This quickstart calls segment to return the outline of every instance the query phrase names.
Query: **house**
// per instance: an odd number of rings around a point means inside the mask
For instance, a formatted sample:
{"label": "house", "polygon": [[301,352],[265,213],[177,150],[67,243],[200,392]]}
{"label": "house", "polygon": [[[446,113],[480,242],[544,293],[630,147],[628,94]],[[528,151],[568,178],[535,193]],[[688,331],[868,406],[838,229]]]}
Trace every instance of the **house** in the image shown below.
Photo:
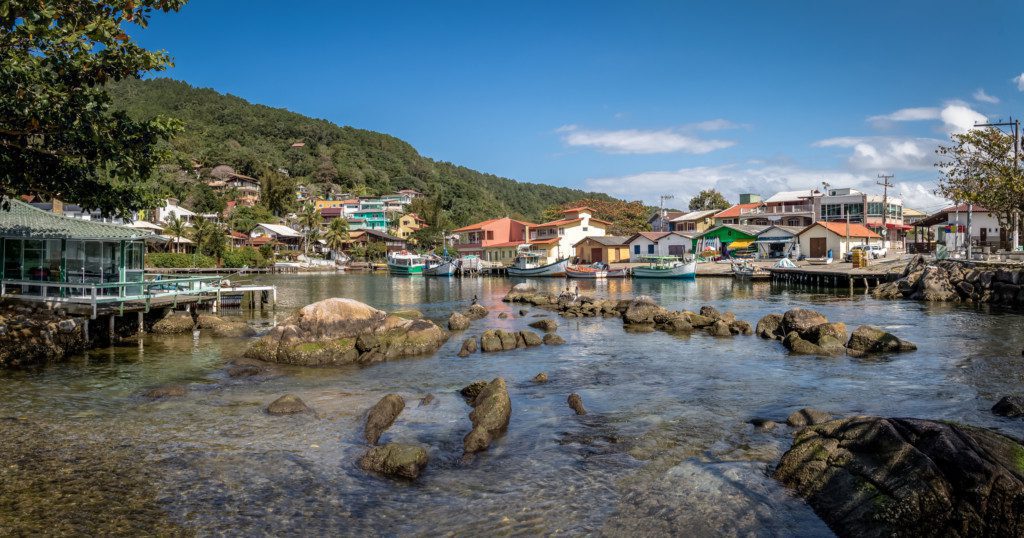
{"label": "house", "polygon": [[426,221],[414,213],[408,213],[399,217],[397,227],[394,231],[393,235],[407,240],[411,237],[413,233],[423,228],[427,227]]}
{"label": "house", "polygon": [[945,245],[947,249],[954,250],[965,247],[968,235],[968,209],[970,209],[970,237],[973,245],[997,248],[1004,247],[1010,242],[1011,238],[1008,230],[1001,225],[997,216],[983,207],[976,205],[969,208],[967,204],[961,204],[944,208],[914,223],[914,227],[923,229],[935,239],[936,243]]}
{"label": "house", "polygon": [[480,256],[482,260],[508,265],[512,263],[517,255],[520,246],[526,243],[522,241],[512,241],[501,243],[492,243],[482,247],[482,253]]}
{"label": "house", "polygon": [[[391,211],[404,212],[407,206],[410,205],[415,197],[420,194],[416,191],[412,190],[408,190],[404,192],[400,191],[394,194],[385,195],[380,198],[383,204],[384,210]],[[416,195],[411,194],[409,192],[416,193]]]}
{"label": "house", "polygon": [[104,217],[100,211],[96,210],[88,211],[80,206],[73,204],[66,204],[58,199],[54,199],[50,202],[41,202],[34,198],[29,204],[38,209],[67,217],[72,218],[117,224],[127,224],[126,220],[112,217]]}
{"label": "house", "polygon": [[316,209],[323,214],[324,210],[329,208],[336,209],[341,209],[343,214],[347,217],[351,216],[360,209],[360,204],[359,200],[354,198],[332,199],[316,198],[313,203]]}
{"label": "house", "polygon": [[241,205],[253,206],[258,202],[261,190],[261,185],[258,179],[238,173],[231,167],[227,165],[220,165],[213,168],[210,173],[211,179],[206,182],[207,186],[219,192],[236,192],[235,200]]}
{"label": "house", "polygon": [[678,232],[638,232],[626,240],[627,247],[630,254],[630,261],[637,262],[646,256],[675,256],[682,257],[688,252],[692,252],[693,236]]}
{"label": "house", "polygon": [[459,237],[455,247],[461,255],[474,255],[484,258],[484,247],[506,248],[510,247],[496,247],[500,245],[515,244],[512,248],[524,243],[527,237],[527,229],[534,224],[505,217],[483,221],[459,228],[452,232]]}
{"label": "house", "polygon": [[820,220],[840,222],[846,222],[847,218],[854,223],[861,223],[887,239],[895,239],[902,240],[904,233],[911,228],[904,224],[902,199],[896,197],[886,198],[880,195],[869,195],[857,190],[849,188],[831,189],[821,199]]}
{"label": "house", "polygon": [[801,227],[794,227],[777,225],[773,225],[766,228],[757,234],[755,242],[757,249],[757,254],[759,258],[775,258],[798,257],[799,253],[797,235],[802,229]]}
{"label": "house", "polygon": [[702,210],[700,211],[693,211],[671,219],[669,225],[670,231],[693,232],[703,232],[714,226],[714,216],[721,211],[717,210]]}
{"label": "house", "polygon": [[694,251],[698,253],[709,251],[714,251],[723,257],[729,257],[730,252],[746,249],[752,249],[757,237],[767,226],[761,225],[725,224],[710,229],[705,232],[694,237],[693,244]]}
{"label": "house", "polygon": [[763,204],[747,211],[741,211],[740,223],[758,225],[777,224],[787,226],[806,226],[818,220],[820,204],[822,193],[815,189],[804,189],[806,190],[786,191],[779,192],[764,200]]}
{"label": "house", "polygon": [[670,231],[670,224],[671,220],[684,215],[686,212],[675,210],[658,210],[649,218],[648,222],[652,231]]}
{"label": "house", "polygon": [[[751,202],[735,204],[726,209],[716,213],[713,217],[715,226],[731,224],[740,224],[741,215],[745,216],[745,219],[750,220],[749,214],[755,209],[761,206],[763,203],[759,201],[753,201]],[[767,218],[762,217],[757,217],[755,220],[763,221],[763,226],[768,224]]]}
{"label": "house", "polygon": [[249,235],[234,230],[230,230],[226,234],[228,241],[232,248],[241,248],[250,244],[251,238]]}
{"label": "house", "polygon": [[318,210],[326,226],[332,221],[338,218],[346,218],[344,207],[325,207]]}
{"label": "house", "polygon": [[374,198],[360,198],[358,202],[358,208],[350,214],[352,220],[358,219],[362,221],[357,229],[376,230],[387,233],[388,225],[388,219],[384,208],[384,204],[380,199]]}
{"label": "house", "polygon": [[[277,244],[275,250],[300,250],[302,243],[303,235],[299,232],[287,226],[279,224],[263,223],[259,223],[250,234],[250,237],[254,239],[261,238],[267,238],[273,241]],[[253,241],[254,246],[257,241]]]}
{"label": "house", "polygon": [[586,207],[579,207],[563,210],[561,219],[540,224],[530,227],[528,240],[531,250],[541,253],[547,263],[553,263],[559,260],[573,256],[575,252],[574,245],[583,239],[590,236],[604,236],[610,223],[593,217],[593,209]]}
{"label": "house", "polygon": [[574,244],[575,256],[582,263],[591,263],[600,262],[607,263],[628,262],[630,257],[628,243],[629,237],[623,236],[609,236],[595,236],[587,237]]}
{"label": "house", "polygon": [[811,258],[827,258],[831,252],[831,258],[842,260],[852,247],[860,245],[882,245],[882,237],[862,224],[855,223],[819,221],[802,229],[798,234],[799,245],[801,254]]}
{"label": "house", "polygon": [[405,240],[388,234],[379,230],[367,229],[350,232],[348,244],[353,245],[360,245],[365,246],[369,243],[384,243],[388,252],[395,252],[407,249],[407,244]]}
{"label": "house", "polygon": [[165,205],[156,209],[152,212],[153,216],[152,221],[156,223],[169,223],[172,219],[176,217],[182,220],[186,223],[191,223],[196,216],[194,212],[178,205],[178,200],[173,198],[169,198],[165,200]]}

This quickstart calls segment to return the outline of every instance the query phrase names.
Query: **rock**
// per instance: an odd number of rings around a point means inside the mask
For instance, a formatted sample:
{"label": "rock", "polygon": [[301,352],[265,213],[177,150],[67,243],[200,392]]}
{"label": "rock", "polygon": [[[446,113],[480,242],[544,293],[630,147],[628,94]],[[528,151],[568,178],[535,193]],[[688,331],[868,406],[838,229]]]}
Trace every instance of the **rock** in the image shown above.
{"label": "rock", "polygon": [[565,340],[560,336],[556,334],[552,333],[548,333],[544,335],[542,340],[545,345],[560,345],[565,344]]}
{"label": "rock", "polygon": [[818,312],[813,310],[796,308],[789,310],[783,315],[782,326],[785,334],[795,331],[804,337],[804,333],[814,327],[828,322],[827,318]]}
{"label": "rock", "polygon": [[921,300],[937,302],[959,300],[959,296],[949,279],[949,274],[945,269],[935,266],[929,266],[924,271],[917,283],[914,290],[909,294],[908,298],[917,300]]}
{"label": "rock", "polygon": [[528,311],[524,309],[520,309],[522,310],[519,310],[519,316],[521,317],[525,317],[527,314],[528,316]]}
{"label": "rock", "polygon": [[265,372],[265,368],[256,365],[248,364],[244,364],[240,365],[234,365],[227,368],[226,372],[229,377],[234,378],[251,377],[259,375]]}
{"label": "rock", "polygon": [[436,398],[433,394],[428,394],[422,398],[417,406],[420,407],[427,406],[434,402]]}
{"label": "rock", "polygon": [[702,306],[699,310],[699,315],[715,320],[719,320],[722,316],[720,312],[715,308],[711,306]]}
{"label": "rock", "polygon": [[975,291],[975,286],[967,281],[960,281],[956,286],[957,290],[962,297],[968,297],[972,295]]}
{"label": "rock", "polygon": [[852,417],[809,427],[801,431],[774,471],[774,478],[797,492],[839,536],[1020,536],[1024,525],[1024,485],[1021,463],[1024,446],[1017,440],[990,430],[947,422],[900,418]]}
{"label": "rock", "polygon": [[684,313],[675,312],[662,317],[664,318],[658,323],[657,328],[661,330],[673,333],[687,333],[692,332],[694,328],[690,323]]}
{"label": "rock", "polygon": [[532,380],[536,383],[546,383],[548,380],[548,374],[544,372],[541,372],[536,375]]}
{"label": "rock", "polygon": [[462,331],[468,329],[470,324],[470,319],[458,312],[454,312],[449,316],[447,324],[450,331]]}
{"label": "rock", "polygon": [[471,403],[477,397],[484,387],[486,387],[488,383],[482,380],[480,381],[476,381],[468,385],[460,390],[460,394]]}
{"label": "rock", "polygon": [[728,323],[720,319],[719,319],[706,328],[706,331],[713,336],[724,337],[733,336],[731,331]]}
{"label": "rock", "polygon": [[811,328],[805,333],[802,337],[814,343],[820,344],[823,338],[829,337],[840,342],[841,348],[847,340],[847,332],[845,324],[840,322],[834,323],[824,323]]}
{"label": "rock", "polygon": [[717,320],[691,312],[685,312],[684,315],[688,323],[694,328],[704,328],[713,324]]}
{"label": "rock", "polygon": [[525,282],[519,283],[513,286],[510,291],[514,292],[523,293],[529,293],[536,292],[537,289],[532,283]]}
{"label": "rock", "polygon": [[749,322],[741,320],[735,320],[729,323],[729,329],[732,334],[743,335],[749,335],[753,334],[753,330]]}
{"label": "rock", "polygon": [[622,314],[624,324],[654,324],[656,315],[665,313],[666,311],[656,303],[654,299],[648,296],[638,296],[631,301],[628,306]]}
{"label": "rock", "polygon": [[587,413],[580,395],[576,393],[571,393],[568,397],[567,402],[570,408],[574,410],[577,415],[586,415]]}
{"label": "rock", "polygon": [[991,409],[993,414],[1006,417],[1017,417],[1024,416],[1024,397],[1020,396],[1013,395],[1002,397]]}
{"label": "rock", "polygon": [[387,394],[376,404],[368,411],[364,431],[364,437],[370,445],[376,445],[382,433],[388,429],[405,407],[405,403],[403,398],[396,394]]}
{"label": "rock", "polygon": [[185,312],[174,312],[153,324],[150,332],[154,334],[168,335],[173,334],[190,334],[195,328],[195,324],[190,314]]}
{"label": "rock", "polygon": [[58,328],[60,332],[66,334],[74,332],[77,330],[77,325],[74,319],[65,319],[58,322]]}
{"label": "rock", "polygon": [[477,351],[477,341],[473,338],[468,338],[463,341],[460,351],[458,353],[458,357],[467,357]]}
{"label": "rock", "polygon": [[255,329],[250,326],[245,321],[234,319],[228,319],[212,315],[202,314],[198,316],[198,328],[205,333],[218,337],[229,338],[236,338],[253,336],[257,334]]}
{"label": "rock", "polygon": [[312,366],[324,366],[392,359],[435,352],[447,339],[449,334],[429,320],[421,319],[410,320],[391,315],[360,302],[349,299],[331,298],[306,306],[284,320],[263,337],[257,340],[246,352],[247,357],[264,361]]}
{"label": "rock", "polygon": [[811,425],[820,424],[832,420],[832,414],[812,408],[804,408],[794,412],[787,418],[786,422],[790,427],[800,428]]}
{"label": "rock", "polygon": [[404,319],[414,320],[417,319],[422,319],[424,316],[422,312],[418,310],[414,309],[403,309],[394,311],[390,314]]}
{"label": "rock", "polygon": [[852,354],[876,353],[903,352],[913,351],[917,349],[915,344],[902,340],[895,336],[876,327],[863,325],[856,329],[850,338],[847,347]]}
{"label": "rock", "polygon": [[767,339],[776,339],[780,340],[785,337],[785,333],[782,327],[783,316],[776,314],[768,314],[760,319],[756,325],[755,332],[759,337]]}
{"label": "rock", "polygon": [[541,330],[548,333],[556,331],[558,327],[558,323],[554,320],[547,318],[543,318],[532,322],[529,325],[530,327]]}
{"label": "rock", "polygon": [[274,415],[285,415],[301,413],[310,411],[309,407],[298,397],[292,394],[287,394],[282,396],[270,404],[266,409],[267,413]]}
{"label": "rock", "polygon": [[833,351],[827,350],[819,345],[804,339],[800,337],[796,331],[791,331],[783,340],[783,345],[794,354],[826,356],[837,354]]}
{"label": "rock", "polygon": [[188,391],[186,386],[178,384],[170,384],[151,388],[144,393],[145,398],[158,399],[184,396]]}
{"label": "rock", "polygon": [[495,331],[496,334],[501,342],[502,350],[512,350],[520,347],[518,344],[516,334],[508,331],[500,330],[501,329]]}
{"label": "rock", "polygon": [[471,320],[476,320],[481,319],[487,316],[489,312],[486,308],[481,305],[477,304],[472,304],[470,308],[465,311],[464,315]]}
{"label": "rock", "polygon": [[507,312],[501,312],[498,316],[499,319],[506,319],[509,317]]}
{"label": "rock", "polygon": [[428,462],[427,451],[422,447],[414,445],[395,443],[390,443],[385,445],[373,447],[363,455],[359,462],[360,467],[365,470],[379,473],[388,476],[409,479],[414,479],[418,477]]}
{"label": "rock", "polygon": [[492,330],[488,329],[480,336],[480,347],[483,352],[492,352],[501,351],[503,348],[501,339],[498,335],[496,330]]}
{"label": "rock", "polygon": [[541,337],[532,331],[523,330],[518,333],[523,340],[526,347],[540,346],[543,342]]}
{"label": "rock", "polygon": [[506,430],[509,423],[511,412],[511,402],[504,379],[499,377],[493,380],[480,390],[472,404],[474,408],[470,415],[473,428],[464,439],[464,452],[468,454],[487,450],[494,440]]}
{"label": "rock", "polygon": [[762,431],[769,431],[774,430],[777,426],[776,422],[768,419],[759,418],[755,418],[750,420],[750,424],[754,426],[757,430]]}

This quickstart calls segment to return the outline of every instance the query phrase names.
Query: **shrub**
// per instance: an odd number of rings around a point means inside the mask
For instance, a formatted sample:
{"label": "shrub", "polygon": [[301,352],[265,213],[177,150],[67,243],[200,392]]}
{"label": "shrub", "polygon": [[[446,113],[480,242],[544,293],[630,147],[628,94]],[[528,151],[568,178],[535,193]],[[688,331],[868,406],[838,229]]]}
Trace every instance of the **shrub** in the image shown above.
{"label": "shrub", "polygon": [[265,267],[271,265],[260,251],[252,247],[240,247],[242,248],[231,249],[225,252],[223,256],[223,266],[229,268],[244,268],[242,267],[256,268]]}
{"label": "shrub", "polygon": [[145,259],[145,266],[157,268],[207,268],[216,266],[216,261],[211,257],[199,254],[155,252],[146,254]]}

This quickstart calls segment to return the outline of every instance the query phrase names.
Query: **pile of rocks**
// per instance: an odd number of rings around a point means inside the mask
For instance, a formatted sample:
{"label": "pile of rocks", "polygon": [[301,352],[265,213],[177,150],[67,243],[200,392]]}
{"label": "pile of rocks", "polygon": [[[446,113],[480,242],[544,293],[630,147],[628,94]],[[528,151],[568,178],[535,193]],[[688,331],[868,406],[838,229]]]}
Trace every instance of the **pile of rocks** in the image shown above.
{"label": "pile of rocks", "polygon": [[475,338],[468,338],[464,340],[458,356],[465,357],[477,352],[478,349],[484,352],[506,351],[523,348],[539,346],[543,344],[552,345],[564,344],[564,340],[555,333],[547,333],[542,337],[536,333],[528,330],[516,331],[508,331],[501,329],[488,329],[479,337],[479,347]]}
{"label": "pile of rocks", "polygon": [[381,361],[435,352],[448,338],[448,333],[429,320],[421,319],[407,319],[387,313],[351,299],[331,298],[306,306],[277,325],[265,336],[256,341],[246,352],[246,357],[271,362],[313,366],[322,366]]}
{"label": "pile of rocks", "polygon": [[1024,306],[1024,268],[1020,269],[955,260],[943,260],[933,264],[925,264],[923,258],[916,258],[907,267],[899,280],[879,285],[872,293],[876,298],[891,299],[907,299],[943,302],[991,303],[1011,306]]}
{"label": "pile of rocks", "polygon": [[687,311],[670,311],[659,305],[652,297],[640,296],[627,303],[621,314],[624,326],[633,330],[659,330],[672,333],[688,333],[698,330],[703,330],[713,336],[749,335],[753,332],[749,323],[738,319],[730,312],[722,313],[710,306],[702,306],[698,313]]}
{"label": "pile of rocks", "polygon": [[857,356],[873,353],[897,353],[917,350],[916,345],[912,344],[876,327],[865,325],[860,326],[848,338],[846,324],[829,322],[827,318],[817,311],[799,308],[790,310],[783,314],[768,314],[758,321],[755,332],[761,338],[781,340],[786,348],[796,354],[831,356],[846,354]]}
{"label": "pile of rocks", "polygon": [[154,323],[150,331],[155,334],[169,335],[174,334],[189,334],[196,330],[203,331],[218,337],[247,337],[256,335],[256,331],[244,321],[230,319],[208,314],[200,314],[194,318],[189,312],[172,312],[162,319]]}
{"label": "pile of rocks", "polygon": [[59,311],[44,307],[40,308],[29,306],[5,306],[0,309],[0,367],[12,367],[32,365],[52,360],[60,360],[85,350],[89,345],[83,329],[84,319],[69,316]]}
{"label": "pile of rocks", "polygon": [[514,286],[503,299],[504,302],[529,304],[535,306],[558,312],[564,317],[568,318],[587,317],[618,317],[626,307],[629,301],[609,300],[600,300],[590,296],[567,292],[556,295],[548,292],[539,292],[532,284],[521,283]]}

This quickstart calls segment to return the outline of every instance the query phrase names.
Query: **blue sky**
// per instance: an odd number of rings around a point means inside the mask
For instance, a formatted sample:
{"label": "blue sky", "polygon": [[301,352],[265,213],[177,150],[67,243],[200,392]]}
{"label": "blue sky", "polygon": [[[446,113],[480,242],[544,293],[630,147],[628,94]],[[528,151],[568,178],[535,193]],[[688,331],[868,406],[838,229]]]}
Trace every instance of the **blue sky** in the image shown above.
{"label": "blue sky", "polygon": [[822,181],[874,191],[876,174],[889,171],[908,205],[932,210],[943,203],[931,194],[937,174],[931,164],[935,145],[977,120],[1021,115],[1024,102],[1024,3],[1004,1],[840,2],[801,1],[661,2],[528,1],[504,2],[296,2],[192,0],[181,13],[155,17],[149,29],[135,33],[144,47],[168,49],[177,63],[167,76],[340,124],[389,133],[410,142],[424,155],[511,178],[598,190],[628,199],[656,202],[659,194],[674,194],[677,207],[702,188],[716,186],[732,200],[739,193],[818,187]]}

